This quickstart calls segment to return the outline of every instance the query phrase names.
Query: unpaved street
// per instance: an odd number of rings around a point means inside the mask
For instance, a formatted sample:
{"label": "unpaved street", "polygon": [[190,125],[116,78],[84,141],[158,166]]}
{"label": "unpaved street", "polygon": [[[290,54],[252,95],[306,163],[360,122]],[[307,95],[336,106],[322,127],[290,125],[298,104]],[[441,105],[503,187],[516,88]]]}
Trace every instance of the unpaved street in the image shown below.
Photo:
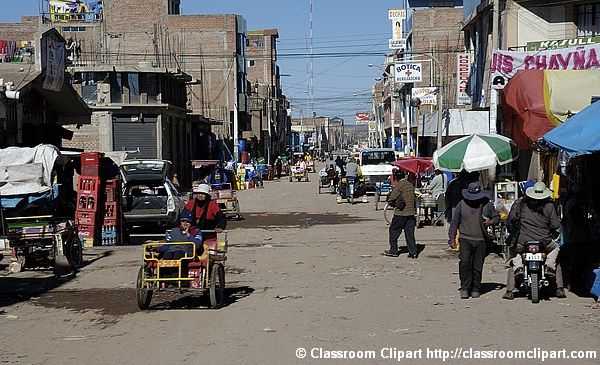
{"label": "unpaved street", "polygon": [[[39,273],[28,272],[0,277],[0,330],[0,362],[11,364],[189,364],[396,363],[396,359],[381,358],[381,349],[422,350],[420,359],[400,361],[412,364],[443,364],[442,359],[427,359],[426,349],[525,350],[600,350],[600,308],[589,298],[580,298],[568,293],[568,299],[543,301],[536,305],[521,297],[511,302],[502,299],[506,274],[502,260],[489,256],[484,267],[484,293],[480,299],[459,300],[457,254],[447,250],[444,227],[422,228],[416,232],[418,242],[427,246],[418,260],[409,260],[404,253],[398,258],[383,257],[380,253],[387,248],[387,228],[381,211],[375,213],[371,196],[368,204],[336,205],[334,195],[317,193],[317,176],[312,174],[310,183],[266,181],[265,188],[238,192],[246,220],[229,223],[229,249],[226,274],[228,304],[220,310],[207,309],[207,299],[158,294],[153,300],[151,310],[139,312],[135,300],[134,283],[141,256],[141,246],[98,248],[85,253],[89,262],[73,280],[58,282]],[[370,360],[340,360],[310,359],[323,354],[314,348],[326,350],[375,351],[378,357]],[[452,364],[542,364],[541,360],[467,360],[462,358],[444,362]],[[544,364],[599,364],[600,360],[546,360]],[[307,359],[297,359],[297,348],[308,349]]]}

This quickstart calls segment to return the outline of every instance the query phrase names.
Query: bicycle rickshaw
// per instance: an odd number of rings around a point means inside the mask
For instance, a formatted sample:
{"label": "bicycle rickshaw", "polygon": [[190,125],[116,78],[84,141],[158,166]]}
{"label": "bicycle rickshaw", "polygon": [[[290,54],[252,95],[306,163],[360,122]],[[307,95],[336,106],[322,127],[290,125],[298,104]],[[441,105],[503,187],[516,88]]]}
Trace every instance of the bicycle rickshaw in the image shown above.
{"label": "bicycle rickshaw", "polygon": [[[204,254],[196,256],[195,244],[191,242],[176,242],[150,241],[145,244],[143,250],[142,264],[138,272],[136,284],[136,292],[138,306],[142,311],[149,308],[154,292],[164,291],[181,293],[194,292],[209,296],[211,308],[218,309],[222,307],[225,299],[225,269],[224,264],[226,260],[227,244],[227,232],[223,231],[217,234],[217,239],[209,239],[204,242]],[[163,245],[191,246],[191,255],[186,253],[184,257],[172,260],[160,258],[154,250]],[[214,230],[203,230],[202,233],[217,233]]]}
{"label": "bicycle rickshaw", "polygon": [[229,218],[242,219],[241,211],[236,192],[232,183],[236,180],[233,172],[223,169],[221,160],[191,160],[192,170],[193,188],[202,182],[207,182],[211,188],[211,198],[216,201],[223,213]]}

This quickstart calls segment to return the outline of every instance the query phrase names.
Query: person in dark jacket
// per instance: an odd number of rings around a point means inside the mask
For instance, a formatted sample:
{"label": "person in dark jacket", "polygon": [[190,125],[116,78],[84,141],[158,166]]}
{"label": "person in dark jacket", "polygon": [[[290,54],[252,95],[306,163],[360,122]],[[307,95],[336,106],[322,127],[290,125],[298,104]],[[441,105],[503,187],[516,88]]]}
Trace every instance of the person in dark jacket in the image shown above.
{"label": "person in dark jacket", "polygon": [[414,233],[416,224],[416,203],[414,187],[406,178],[406,173],[400,169],[396,169],[392,172],[397,182],[389,194],[386,201],[395,205],[393,218],[389,228],[389,241],[390,249],[383,253],[387,256],[398,257],[400,253],[397,242],[400,235],[404,230],[408,252],[408,258],[418,258],[419,252],[415,239]]}
{"label": "person in dark jacket", "polygon": [[461,299],[476,298],[480,296],[483,265],[486,253],[487,232],[485,227],[498,224],[499,216],[479,182],[472,182],[462,191],[463,199],[457,206],[453,215],[449,231],[449,244],[453,248],[457,233],[460,229],[459,274],[461,284],[460,293]]}
{"label": "person in dark jacket", "polygon": [[452,220],[454,211],[460,202],[463,198],[462,193],[463,189],[467,189],[469,184],[472,182],[479,181],[479,177],[480,173],[476,171],[470,173],[465,170],[462,170],[455,179],[451,180],[448,184],[445,195],[446,211],[445,215],[449,223]]}
{"label": "person in dark jacket", "polygon": [[[203,253],[202,234],[193,224],[194,218],[191,212],[183,210],[179,219],[180,225],[174,228],[166,234],[165,241],[168,242],[194,242],[196,255],[199,256]],[[189,245],[162,245],[155,250],[159,253],[159,258],[168,260],[179,259],[185,256],[191,257],[193,253],[193,248]]]}
{"label": "person in dark jacket", "polygon": [[547,254],[546,264],[548,271],[556,274],[557,289],[556,294],[557,298],[562,298],[566,296],[563,286],[563,279],[560,265],[557,260],[559,249],[556,241],[552,238],[556,237],[561,224],[554,206],[549,199],[552,193],[543,182],[538,182],[526,190],[525,197],[517,200],[511,208],[507,221],[507,230],[512,234],[518,234],[516,246],[512,248],[514,258],[510,260],[507,281],[507,290],[502,298],[510,300],[514,298],[515,284],[515,275],[523,275],[522,259],[518,253],[522,253],[524,249],[524,243],[528,241],[539,241],[543,244],[544,250]]}
{"label": "person in dark jacket", "polygon": [[[206,184],[201,184],[193,189],[194,198],[187,203],[184,209],[185,210],[192,212],[195,220],[194,222],[196,227],[201,230],[214,230],[218,233],[224,230],[227,224],[226,216],[215,201],[211,200],[210,186]],[[212,239],[216,238],[216,233],[205,233],[205,239]]]}

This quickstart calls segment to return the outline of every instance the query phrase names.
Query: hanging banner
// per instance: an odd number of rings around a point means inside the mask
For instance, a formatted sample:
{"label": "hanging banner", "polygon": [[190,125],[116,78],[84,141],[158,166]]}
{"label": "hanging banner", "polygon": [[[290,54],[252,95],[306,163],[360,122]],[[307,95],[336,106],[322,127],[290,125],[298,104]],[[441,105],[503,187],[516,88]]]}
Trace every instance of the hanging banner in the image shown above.
{"label": "hanging banner", "polygon": [[600,68],[600,62],[598,58],[600,51],[600,44],[592,44],[583,46],[560,49],[552,49],[535,52],[494,50],[490,69],[491,73],[491,87],[498,90],[502,90],[518,70],[579,70],[596,69]]}
{"label": "hanging banner", "polygon": [[357,112],[356,115],[356,125],[367,125],[369,122],[369,113],[367,112]]}
{"label": "hanging banner", "polygon": [[395,63],[395,81],[399,83],[415,83],[422,82],[422,66],[421,62],[408,62],[404,63]]}
{"label": "hanging banner", "polygon": [[392,37],[389,41],[389,49],[406,49],[406,40],[403,36],[403,22],[406,18],[406,9],[388,9],[388,18],[390,19],[392,26]]}
{"label": "hanging banner", "polygon": [[457,53],[457,76],[456,80],[457,82],[457,105],[467,105],[471,104],[471,99],[468,93],[468,83],[470,74],[471,66],[470,57],[469,53]]}
{"label": "hanging banner", "polygon": [[419,88],[412,88],[412,98],[418,97],[421,101],[421,105],[437,105],[437,87],[423,87]]}
{"label": "hanging banner", "polygon": [[42,88],[53,91],[60,91],[64,82],[65,64],[65,58],[64,54],[65,48],[65,43],[56,40],[48,36],[47,41],[45,77]]}

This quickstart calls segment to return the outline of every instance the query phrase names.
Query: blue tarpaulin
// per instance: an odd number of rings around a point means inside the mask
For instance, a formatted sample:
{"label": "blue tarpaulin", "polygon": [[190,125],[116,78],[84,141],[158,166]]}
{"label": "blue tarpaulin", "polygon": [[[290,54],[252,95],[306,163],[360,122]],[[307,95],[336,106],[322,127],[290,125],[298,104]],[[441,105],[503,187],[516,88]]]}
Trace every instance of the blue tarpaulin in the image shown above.
{"label": "blue tarpaulin", "polygon": [[549,145],[565,151],[571,157],[573,157],[600,152],[600,101],[596,101],[568,120],[545,134],[543,138]]}

